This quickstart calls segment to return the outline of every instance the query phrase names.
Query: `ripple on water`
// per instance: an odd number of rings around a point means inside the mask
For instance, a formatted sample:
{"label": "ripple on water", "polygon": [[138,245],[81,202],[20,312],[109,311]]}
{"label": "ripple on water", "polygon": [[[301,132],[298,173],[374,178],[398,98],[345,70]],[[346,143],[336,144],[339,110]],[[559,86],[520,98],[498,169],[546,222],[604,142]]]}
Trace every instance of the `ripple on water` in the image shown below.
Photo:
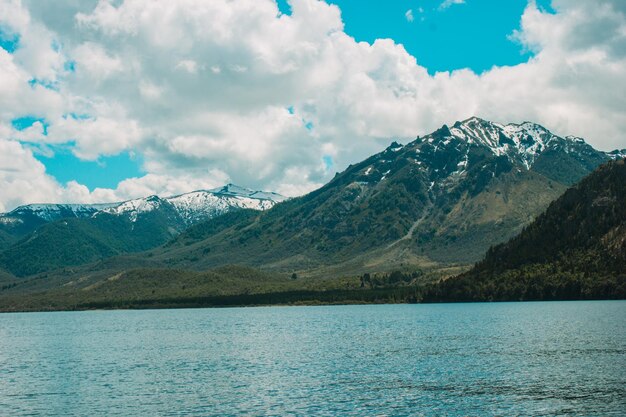
{"label": "ripple on water", "polygon": [[0,314],[0,415],[265,415],[626,415],[626,301],[607,302],[523,303],[361,306],[46,313]]}

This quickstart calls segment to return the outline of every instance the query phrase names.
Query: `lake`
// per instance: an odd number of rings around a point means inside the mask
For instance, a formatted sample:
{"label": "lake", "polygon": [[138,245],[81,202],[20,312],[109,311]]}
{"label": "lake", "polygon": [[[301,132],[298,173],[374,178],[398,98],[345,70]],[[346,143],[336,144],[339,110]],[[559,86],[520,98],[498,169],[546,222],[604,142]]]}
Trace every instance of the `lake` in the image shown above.
{"label": "lake", "polygon": [[415,305],[388,305],[70,312],[0,314],[0,416],[39,415],[69,416],[74,415],[217,415],[327,415],[425,415],[551,415],[626,415],[626,301],[596,301],[588,302],[502,303]]}

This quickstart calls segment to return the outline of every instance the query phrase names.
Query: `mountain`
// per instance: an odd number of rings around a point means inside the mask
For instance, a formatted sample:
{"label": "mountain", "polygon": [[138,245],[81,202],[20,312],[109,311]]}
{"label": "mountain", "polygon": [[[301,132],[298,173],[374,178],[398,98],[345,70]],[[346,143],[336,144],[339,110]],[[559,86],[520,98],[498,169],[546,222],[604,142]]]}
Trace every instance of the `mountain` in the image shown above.
{"label": "mountain", "polygon": [[20,206],[8,213],[0,214],[0,245],[4,235],[23,236],[33,231],[41,225],[61,219],[74,218],[90,218],[101,213],[105,213],[127,217],[136,220],[139,214],[165,208],[173,211],[183,225],[190,225],[222,214],[234,208],[247,208],[261,210],[265,210],[286,198],[279,194],[271,192],[256,191],[230,184],[221,187],[208,190],[201,190],[165,198],[161,198],[155,195],[138,199],[115,203],[87,204],[32,204]]}
{"label": "mountain", "polygon": [[490,248],[484,259],[468,272],[435,285],[425,295],[426,301],[541,300],[564,299],[626,298],[626,163],[623,158],[602,166],[550,205],[547,210],[517,236],[506,243]]}
{"label": "mountain", "polygon": [[198,191],[166,198],[154,196],[117,203],[93,205],[82,205],[36,204],[19,207],[11,212],[0,216],[0,244],[4,242],[4,251],[0,253],[0,265],[16,275],[24,276],[59,268],[91,262],[115,255],[149,249],[162,244],[192,225],[232,211],[245,209],[262,210],[270,208],[285,198],[277,194],[250,190],[229,184],[221,188]]}
{"label": "mountain", "polygon": [[0,285],[5,282],[13,279],[14,278],[12,275],[5,271],[1,269],[0,270]]}
{"label": "mountain", "polygon": [[255,191],[231,184],[228,184],[222,187],[209,190],[201,190],[165,198],[154,196],[124,202],[102,209],[96,216],[104,213],[126,217],[135,223],[141,214],[153,211],[171,211],[173,215],[177,217],[180,222],[176,227],[184,228],[199,222],[218,216],[234,209],[243,209],[266,210],[270,208],[275,204],[286,199],[279,194],[271,192]]}
{"label": "mountain", "polygon": [[9,240],[8,236],[16,237],[23,236],[33,231],[44,224],[65,218],[87,218],[92,216],[99,211],[107,208],[115,204],[31,204],[20,206],[8,213],[0,214],[0,246],[3,234]]}
{"label": "mountain", "polygon": [[[284,199],[276,194],[242,189],[233,185],[166,198],[155,196],[115,204],[99,209],[88,217],[58,220],[24,236],[0,254],[0,265],[15,275],[24,276],[67,266],[84,264],[117,255],[148,250],[169,241],[167,245],[133,257],[125,256],[117,267],[115,258],[94,267],[125,268],[135,260],[139,265],[152,264],[156,267],[202,270],[228,264],[239,264],[280,272],[292,272],[321,277],[416,268],[424,269],[463,268],[477,261],[491,245],[503,242],[517,234],[570,186],[604,162],[620,157],[624,151],[608,153],[596,150],[580,138],[559,136],[532,122],[503,125],[474,117],[439,129],[404,146],[394,142],[386,149],[336,175],[328,184],[302,197],[274,204]],[[220,214],[247,208],[260,210],[225,217]],[[2,218],[4,222],[13,222],[17,218],[10,213]]]}
{"label": "mountain", "polygon": [[608,153],[596,150],[579,138],[557,136],[535,123],[501,125],[474,117],[439,129],[406,145],[394,143],[382,152],[346,169],[323,187],[305,196],[287,201],[270,210],[246,219],[227,229],[209,227],[207,233],[184,233],[166,247],[149,253],[153,260],[171,266],[200,269],[231,263],[243,264],[278,271],[299,271],[320,276],[376,271],[413,266],[438,268],[448,265],[465,265],[477,261],[491,245],[505,241],[519,232],[570,186],[604,162],[619,157],[620,152]]}

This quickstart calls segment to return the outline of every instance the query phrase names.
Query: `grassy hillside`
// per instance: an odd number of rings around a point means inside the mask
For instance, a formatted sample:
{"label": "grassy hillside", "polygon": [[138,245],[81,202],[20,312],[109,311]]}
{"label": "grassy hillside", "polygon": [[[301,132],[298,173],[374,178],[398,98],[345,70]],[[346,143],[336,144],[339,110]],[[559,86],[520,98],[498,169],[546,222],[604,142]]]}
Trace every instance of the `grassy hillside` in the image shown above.
{"label": "grassy hillside", "polygon": [[[419,290],[414,279],[420,274],[404,274],[397,271],[393,274],[327,279],[305,279],[295,276],[271,274],[250,268],[235,266],[225,266],[204,272],[169,269],[136,269],[118,273],[103,273],[62,280],[57,277],[37,277],[12,281],[9,285],[0,286],[0,311],[61,310],[104,308],[152,308],[283,304],[403,302],[415,302],[419,297]],[[49,286],[51,280],[56,281],[55,285]]]}
{"label": "grassy hillside", "polygon": [[567,188],[564,184],[553,181],[540,174],[531,171],[525,172],[512,170],[490,179],[478,193],[462,188],[454,190],[440,202],[441,209],[431,213],[422,222],[419,227],[413,234],[413,245],[434,260],[443,263],[472,263],[479,259],[491,245],[504,241],[516,235],[555,199],[563,193]]}

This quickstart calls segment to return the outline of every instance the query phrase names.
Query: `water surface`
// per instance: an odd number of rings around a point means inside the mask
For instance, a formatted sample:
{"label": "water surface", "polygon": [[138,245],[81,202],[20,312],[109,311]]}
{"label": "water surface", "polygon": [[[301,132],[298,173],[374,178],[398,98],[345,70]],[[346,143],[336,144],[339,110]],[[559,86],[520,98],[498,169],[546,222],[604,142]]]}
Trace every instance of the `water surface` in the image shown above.
{"label": "water surface", "polygon": [[462,415],[626,415],[626,302],[622,301],[579,302],[297,307],[36,313],[0,314],[0,415],[123,415]]}

